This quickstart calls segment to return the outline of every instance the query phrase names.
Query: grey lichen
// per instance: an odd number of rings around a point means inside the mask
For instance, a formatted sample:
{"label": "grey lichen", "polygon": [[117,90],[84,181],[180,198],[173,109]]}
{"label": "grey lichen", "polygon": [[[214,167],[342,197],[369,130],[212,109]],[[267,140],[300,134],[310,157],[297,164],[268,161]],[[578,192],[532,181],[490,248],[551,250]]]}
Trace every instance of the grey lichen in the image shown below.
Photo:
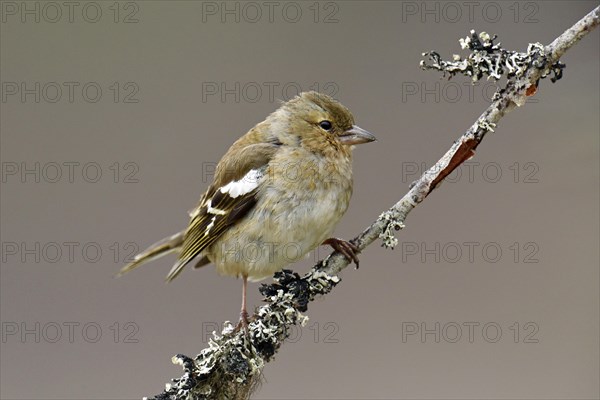
{"label": "grey lichen", "polygon": [[317,296],[327,294],[340,281],[339,277],[329,275],[320,269],[320,263],[303,277],[290,270],[283,270],[274,274],[274,283],[269,285],[263,284],[260,289],[266,303],[257,310],[254,318],[250,321],[247,332],[243,328],[236,331],[230,323],[226,323],[220,335],[214,331],[207,348],[203,349],[194,359],[180,354],[172,358],[174,363],[182,366],[184,373],[181,378],[174,379],[166,385],[164,392],[153,398],[157,400],[192,399],[246,399],[260,382],[264,364],[272,359],[289,334],[292,326],[297,324],[304,325],[309,319],[301,313],[306,311],[309,303]]}
{"label": "grey lichen", "polygon": [[478,126],[482,129],[486,130],[487,131],[494,132],[494,129],[496,125],[495,123],[488,121],[484,119],[479,119],[478,122]]}
{"label": "grey lichen", "polygon": [[392,211],[393,210],[389,210],[379,215],[378,221],[385,221],[385,226],[379,237],[382,241],[382,247],[389,248],[393,250],[398,243],[398,239],[394,235],[393,231],[398,231],[406,227],[405,226],[404,223],[398,219],[398,214]]}
{"label": "grey lichen", "polygon": [[501,43],[494,43],[497,38],[495,34],[492,38],[487,32],[481,32],[479,35],[472,29],[470,35],[459,40],[462,49],[467,49],[472,52],[464,59],[458,55],[454,54],[451,61],[446,61],[441,58],[440,54],[434,51],[423,53],[423,57],[428,56],[431,62],[421,61],[420,65],[422,69],[433,69],[441,71],[451,77],[457,74],[462,74],[471,78],[474,83],[485,77],[497,81],[504,77],[510,80],[521,78],[531,68],[543,69],[542,79],[551,73],[555,74],[550,80],[554,82],[562,77],[562,70],[566,66],[558,61],[550,63],[546,54],[544,45],[537,43],[529,44],[526,52],[509,51],[501,47]]}

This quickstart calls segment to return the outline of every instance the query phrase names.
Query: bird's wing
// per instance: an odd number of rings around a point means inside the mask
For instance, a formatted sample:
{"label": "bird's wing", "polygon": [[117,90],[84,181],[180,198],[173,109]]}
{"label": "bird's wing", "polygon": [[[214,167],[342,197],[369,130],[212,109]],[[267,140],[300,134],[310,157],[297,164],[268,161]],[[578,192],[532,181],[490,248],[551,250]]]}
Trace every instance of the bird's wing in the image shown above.
{"label": "bird's wing", "polygon": [[190,261],[215,242],[224,232],[242,219],[255,205],[257,201],[256,194],[262,183],[267,179],[265,175],[269,162],[279,147],[279,143],[255,143],[241,146],[236,143],[223,158],[217,167],[214,181],[202,197],[198,206],[190,214],[191,218],[177,262],[167,276],[166,280],[170,281],[176,277]]}

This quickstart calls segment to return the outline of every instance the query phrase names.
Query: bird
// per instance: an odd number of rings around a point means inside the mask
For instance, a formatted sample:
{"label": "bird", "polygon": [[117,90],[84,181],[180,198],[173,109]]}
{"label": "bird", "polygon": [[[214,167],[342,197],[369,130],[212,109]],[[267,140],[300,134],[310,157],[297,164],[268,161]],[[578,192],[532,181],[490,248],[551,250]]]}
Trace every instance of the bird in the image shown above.
{"label": "bird", "polygon": [[220,274],[242,278],[242,302],[239,323],[247,329],[249,321],[246,306],[247,282],[265,279],[286,266],[305,257],[309,252],[321,245],[329,245],[359,267],[358,248],[354,243],[331,236],[335,227],[348,208],[353,189],[352,167],[353,149],[357,145],[375,141],[374,135],[356,125],[352,113],[338,101],[325,94],[311,91],[301,93],[286,102],[233,143],[216,167],[212,183],[201,197],[196,207],[189,211],[190,220],[187,228],[152,245],[138,255],[118,272],[120,276],[146,263],[171,253],[177,253],[177,260],[166,277],[167,283],[176,278],[189,263],[196,259],[194,269],[213,263]]}

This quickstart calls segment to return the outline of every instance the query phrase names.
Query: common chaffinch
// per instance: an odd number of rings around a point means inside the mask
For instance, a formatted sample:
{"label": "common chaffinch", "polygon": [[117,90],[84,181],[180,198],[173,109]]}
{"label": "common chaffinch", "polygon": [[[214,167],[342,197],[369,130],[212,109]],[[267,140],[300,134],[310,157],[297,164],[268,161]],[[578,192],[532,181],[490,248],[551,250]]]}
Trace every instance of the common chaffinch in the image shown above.
{"label": "common chaffinch", "polygon": [[216,167],[214,180],[191,213],[188,228],[154,244],[135,257],[134,261],[122,268],[118,275],[122,275],[144,263],[175,251],[179,258],[166,277],[168,282],[177,277],[189,262],[197,258],[195,269],[213,262],[219,273],[243,278],[243,290],[240,322],[247,326],[246,295],[247,280],[256,281],[268,277],[288,264],[298,260],[321,244],[328,244],[358,265],[357,248],[350,242],[330,237],[336,225],[348,208],[353,188],[352,173],[352,151],[354,145],[375,141],[375,136],[354,124],[354,117],[347,108],[329,96],[310,91],[302,93],[281,106],[232,145]]}

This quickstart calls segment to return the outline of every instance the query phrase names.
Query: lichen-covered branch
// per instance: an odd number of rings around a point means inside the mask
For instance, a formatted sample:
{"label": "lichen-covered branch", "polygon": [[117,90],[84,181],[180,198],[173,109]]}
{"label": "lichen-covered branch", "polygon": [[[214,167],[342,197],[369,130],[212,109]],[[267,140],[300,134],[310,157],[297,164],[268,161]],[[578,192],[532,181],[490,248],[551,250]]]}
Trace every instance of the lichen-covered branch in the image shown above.
{"label": "lichen-covered branch", "polygon": [[[421,62],[423,69],[435,69],[451,75],[462,74],[476,80],[485,76],[497,80],[503,77],[507,79],[505,87],[496,93],[492,103],[477,120],[451,147],[441,159],[412,184],[408,193],[352,241],[362,250],[380,238],[384,247],[392,248],[398,243],[393,233],[403,228],[407,215],[432,192],[443,179],[462,163],[473,156],[477,147],[488,132],[492,132],[501,118],[516,107],[524,105],[527,98],[537,91],[539,80],[553,73],[553,81],[560,79],[564,66],[558,60],[569,48],[600,23],[600,6],[592,11],[546,47],[538,43],[530,44],[524,53],[508,51],[493,43],[496,38],[483,33],[477,35],[474,31],[465,39],[461,39],[461,45],[472,52],[465,58],[454,56],[452,61],[445,61],[435,52],[425,53],[433,63]],[[184,375],[168,384],[164,392],[153,398],[158,400],[227,399],[247,399],[260,381],[263,365],[271,360],[286,338],[289,330],[293,325],[306,323],[307,317],[303,315],[310,301],[331,291],[340,280],[336,275],[350,263],[340,254],[334,252],[303,276],[286,269],[275,274],[273,284],[263,285],[260,289],[266,303],[259,308],[249,326],[248,331],[235,331],[229,323],[220,335],[215,334],[208,347],[193,359],[183,355],[173,356],[173,361],[183,367]]]}

